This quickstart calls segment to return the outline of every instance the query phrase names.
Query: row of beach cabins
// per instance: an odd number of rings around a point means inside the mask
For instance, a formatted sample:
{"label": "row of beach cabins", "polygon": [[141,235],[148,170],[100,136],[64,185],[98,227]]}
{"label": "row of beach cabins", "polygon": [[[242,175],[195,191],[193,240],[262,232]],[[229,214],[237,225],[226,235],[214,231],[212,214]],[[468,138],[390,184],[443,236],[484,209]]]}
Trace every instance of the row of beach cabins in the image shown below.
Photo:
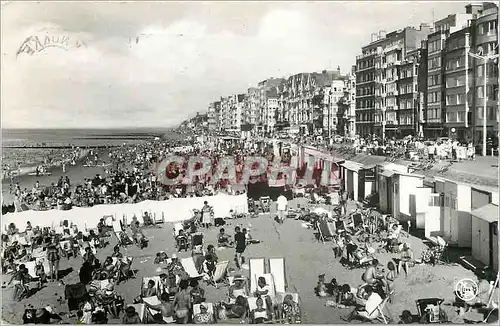
{"label": "row of beach cabins", "polygon": [[[343,184],[344,189],[358,202],[364,202],[367,197],[374,194],[378,194],[378,210],[383,214],[391,215],[406,226],[409,220],[413,231],[424,238],[429,239],[439,236],[447,241],[448,246],[466,249],[471,249],[471,256],[461,256],[461,262],[466,266],[474,270],[479,270],[487,266],[498,272],[498,213],[499,197],[498,188],[467,184],[436,176],[431,178],[411,172],[408,165],[403,162],[394,163],[385,161],[385,157],[365,155],[360,154],[351,159],[341,161],[332,157],[332,162],[337,162],[339,178]],[[324,154],[311,147],[306,146],[300,153],[307,162],[308,156],[321,157],[323,166],[327,160]]]}

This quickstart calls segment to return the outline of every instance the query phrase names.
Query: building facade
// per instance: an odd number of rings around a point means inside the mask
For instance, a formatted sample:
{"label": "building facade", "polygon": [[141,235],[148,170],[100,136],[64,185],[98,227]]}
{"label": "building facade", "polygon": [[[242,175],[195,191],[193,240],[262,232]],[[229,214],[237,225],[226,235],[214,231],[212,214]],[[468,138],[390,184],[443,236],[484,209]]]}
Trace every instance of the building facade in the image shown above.
{"label": "building facade", "polygon": [[[486,105],[486,132],[488,138],[498,138],[498,131],[499,116],[498,107],[499,76],[498,61],[491,60],[486,63],[486,72],[483,60],[474,59],[471,64],[474,68],[474,83],[473,102],[471,104],[473,132],[474,139],[476,144],[482,143],[484,122],[484,108]],[[498,41],[498,6],[493,3],[485,3],[477,15],[477,19],[474,23],[474,44],[472,51],[483,56],[499,54]]]}

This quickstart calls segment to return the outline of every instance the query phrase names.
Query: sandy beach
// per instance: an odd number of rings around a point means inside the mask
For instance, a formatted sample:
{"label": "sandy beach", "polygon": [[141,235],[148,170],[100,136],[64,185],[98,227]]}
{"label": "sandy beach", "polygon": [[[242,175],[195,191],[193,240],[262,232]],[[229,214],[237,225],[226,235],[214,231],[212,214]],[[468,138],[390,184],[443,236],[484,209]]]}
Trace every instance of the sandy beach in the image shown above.
{"label": "sandy beach", "polygon": [[[337,309],[325,306],[325,299],[316,297],[313,290],[319,274],[325,273],[327,281],[335,277],[340,284],[348,283],[352,286],[358,286],[361,282],[362,269],[349,270],[342,266],[337,259],[334,259],[331,242],[322,243],[316,240],[312,230],[304,228],[301,221],[289,219],[282,225],[278,225],[268,213],[255,218],[235,220],[224,228],[231,234],[234,234],[234,226],[251,227],[252,237],[264,242],[250,245],[244,255],[247,260],[252,257],[285,257],[286,273],[288,292],[299,292],[303,311],[303,323],[344,323],[340,318],[347,316],[350,310],[346,309]],[[407,309],[416,314],[415,299],[436,297],[446,299],[442,306],[452,322],[458,314],[448,303],[454,298],[453,293],[455,280],[466,278],[476,279],[472,273],[459,266],[450,266],[438,265],[434,267],[427,265],[417,265],[411,269],[407,278],[402,275],[395,280],[396,293],[394,302],[388,305],[388,309],[397,322],[402,311]],[[138,269],[138,277],[117,286],[116,290],[124,296],[126,303],[130,303],[140,292],[142,277],[158,275],[156,269],[160,266],[152,264],[157,251],[164,250],[171,256],[174,252],[174,239],[172,233],[173,225],[168,223],[158,228],[152,228],[143,230],[150,240],[150,246],[142,251],[133,245],[121,250],[125,255],[134,257],[133,268]],[[50,304],[55,306],[57,312],[67,312],[67,305],[57,303],[56,298],[64,295],[64,287],[50,282],[47,286],[21,304],[12,302],[10,288],[3,291],[3,315],[5,320],[15,323],[20,323],[25,304],[32,304],[39,307]],[[66,284],[78,283],[78,270],[81,265],[81,257],[61,260],[61,270],[71,268],[75,270],[63,279]],[[203,284],[208,302],[217,302],[226,298],[228,288],[221,285],[218,289]],[[219,260],[230,260],[230,268],[234,268],[234,249],[225,249],[218,251]],[[417,258],[425,246],[419,239],[411,237],[402,240],[410,243]],[[204,232],[205,245],[216,244],[217,227]],[[113,235],[110,239],[111,245],[98,252],[98,258],[103,259],[111,253],[116,240]],[[384,266],[392,258],[397,256],[390,254],[376,254],[377,257]],[[183,252],[177,255],[182,258],[189,256],[191,252]],[[121,320],[111,319],[109,323],[118,324]],[[240,273],[248,275],[248,270],[243,269]],[[292,205],[296,205],[299,201],[295,199]]]}

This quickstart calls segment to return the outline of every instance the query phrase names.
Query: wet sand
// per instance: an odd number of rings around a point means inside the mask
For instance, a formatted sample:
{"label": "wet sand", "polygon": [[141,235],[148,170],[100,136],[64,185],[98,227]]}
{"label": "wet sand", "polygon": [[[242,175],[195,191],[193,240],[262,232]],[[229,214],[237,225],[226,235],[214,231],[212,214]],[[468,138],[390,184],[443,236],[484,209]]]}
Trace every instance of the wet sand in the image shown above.
{"label": "wet sand", "polygon": [[[251,233],[254,239],[262,239],[263,243],[250,245],[243,255],[247,260],[252,257],[285,257],[286,273],[288,292],[299,292],[303,314],[303,323],[317,324],[344,323],[340,318],[348,315],[351,309],[337,309],[325,306],[325,299],[316,297],[313,290],[317,282],[319,274],[325,273],[327,282],[334,276],[340,284],[349,283],[352,287],[361,284],[362,269],[349,270],[342,266],[333,256],[331,242],[322,243],[317,241],[312,230],[301,227],[302,221],[287,219],[283,225],[277,225],[268,214],[255,218],[234,220],[231,224],[224,227],[229,234],[234,234],[234,227],[240,223],[243,228],[251,224]],[[407,278],[402,275],[395,280],[396,293],[394,303],[387,305],[397,324],[398,317],[403,310],[409,309],[413,314],[417,314],[415,299],[437,297],[449,302],[453,299],[454,283],[461,278],[475,278],[472,273],[459,266],[438,266],[417,265],[411,269]],[[158,275],[156,269],[160,266],[153,264],[155,253],[161,250],[166,251],[170,257],[174,252],[173,224],[166,223],[159,228],[144,229],[145,234],[150,238],[150,246],[141,251],[135,245],[121,250],[124,255],[134,257],[133,268],[138,269],[138,277],[117,286],[117,291],[123,295],[126,303],[131,303],[140,292],[142,277]],[[3,289],[3,315],[5,320],[12,322],[19,323],[25,304],[31,303],[38,308],[49,304],[54,305],[57,312],[67,312],[67,304],[60,305],[55,299],[60,296],[64,296],[64,286],[59,286],[55,283],[51,283],[36,294],[20,303],[11,302],[11,289]],[[70,267],[76,269],[63,279],[66,284],[78,283],[78,270],[82,262],[81,257],[61,260],[61,270]],[[221,286],[217,289],[202,283],[202,287],[206,290],[207,302],[215,302],[226,299],[228,286]],[[425,246],[419,239],[412,237],[401,239],[411,244],[417,258]],[[230,260],[230,269],[234,267],[234,249],[224,249],[217,252],[220,260]],[[217,227],[204,232],[205,236],[205,247],[209,244],[216,244]],[[114,236],[110,239],[111,245],[97,253],[101,261],[111,253],[116,240]],[[399,255],[385,254],[377,254],[377,257],[384,266],[392,258]],[[442,308],[447,312],[450,320],[457,317],[453,307],[443,304]],[[110,319],[109,323],[116,324],[120,323],[122,319]],[[180,258],[189,256],[190,252],[177,253]],[[248,270],[242,270],[242,274],[248,275]]]}

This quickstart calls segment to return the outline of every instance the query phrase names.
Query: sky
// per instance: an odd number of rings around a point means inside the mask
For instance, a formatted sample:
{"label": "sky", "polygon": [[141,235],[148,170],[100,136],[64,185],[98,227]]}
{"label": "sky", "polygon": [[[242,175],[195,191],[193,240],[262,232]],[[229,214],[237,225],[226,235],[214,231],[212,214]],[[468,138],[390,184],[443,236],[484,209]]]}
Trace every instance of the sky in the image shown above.
{"label": "sky", "polygon": [[[1,19],[1,103],[3,128],[84,128],[171,127],[199,112],[206,112],[209,103],[227,95],[246,93],[247,89],[270,77],[281,77],[303,72],[311,72],[340,67],[342,72],[348,73],[363,45],[369,43],[371,33],[380,30],[390,31],[443,18],[450,14],[464,12],[467,2],[411,1],[407,2],[158,2],[11,2],[2,2]],[[30,54],[20,50],[28,37],[37,37],[43,46],[46,36],[56,44],[58,40],[68,40],[63,47],[42,47]]]}

